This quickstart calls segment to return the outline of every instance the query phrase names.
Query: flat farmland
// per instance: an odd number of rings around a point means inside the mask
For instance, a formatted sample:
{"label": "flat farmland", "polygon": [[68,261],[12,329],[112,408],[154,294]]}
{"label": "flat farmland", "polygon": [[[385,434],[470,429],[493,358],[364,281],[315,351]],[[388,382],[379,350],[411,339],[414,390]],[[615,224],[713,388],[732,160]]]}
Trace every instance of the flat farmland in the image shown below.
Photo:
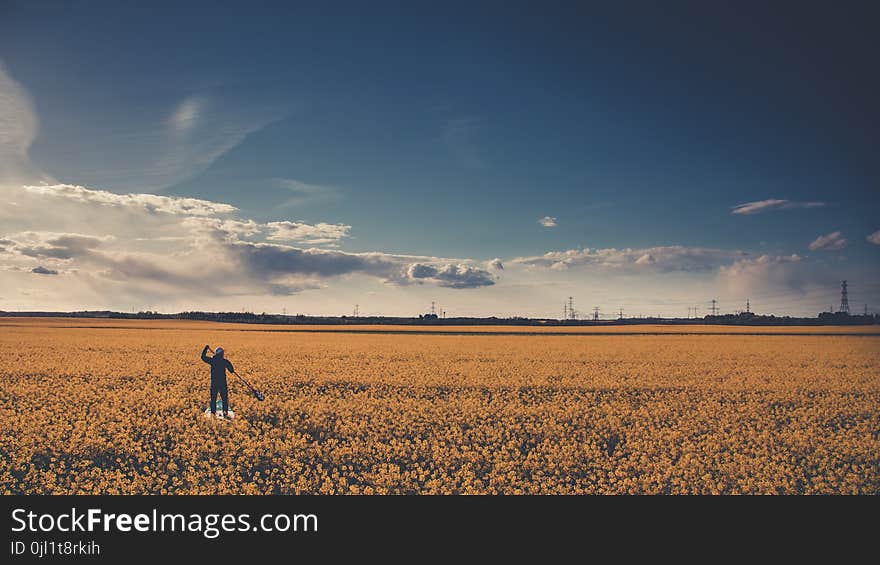
{"label": "flat farmland", "polygon": [[[880,493],[880,334],[875,327],[787,327],[659,326],[559,327],[265,326],[178,321],[0,318],[0,493],[267,493],[393,494]],[[210,421],[201,415],[208,402],[209,368],[198,358],[203,345],[222,346],[241,374],[266,395],[260,403],[230,376],[231,402],[239,417],[231,422]]]}

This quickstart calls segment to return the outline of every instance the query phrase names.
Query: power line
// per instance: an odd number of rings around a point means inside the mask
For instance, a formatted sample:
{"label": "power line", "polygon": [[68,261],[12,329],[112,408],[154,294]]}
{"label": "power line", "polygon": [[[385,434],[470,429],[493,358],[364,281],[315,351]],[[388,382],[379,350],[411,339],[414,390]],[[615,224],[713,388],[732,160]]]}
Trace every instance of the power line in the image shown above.
{"label": "power line", "polygon": [[574,307],[573,302],[573,297],[569,296],[567,300],[563,302],[563,320],[577,320],[577,312]]}
{"label": "power line", "polygon": [[[757,295],[762,312],[783,315],[806,316],[809,312],[813,313],[825,310],[822,305],[827,299],[829,291],[834,292],[829,284],[808,287],[804,289],[786,290],[779,288],[767,291],[754,291],[749,294]],[[685,308],[687,318],[698,320],[700,307],[682,300],[653,300],[642,296],[626,298],[635,304],[633,308],[664,308],[664,315],[673,315],[681,307]],[[569,296],[563,302],[563,320],[594,319],[593,312],[577,314],[573,302],[573,297]],[[717,317],[722,315],[719,301],[738,302],[738,298],[725,294],[719,299],[713,299],[707,303],[707,314]],[[843,283],[840,283],[842,308],[832,307],[827,310],[832,313],[845,311],[850,314],[853,312],[848,302],[848,280],[845,305],[843,303]],[[755,315],[755,311],[751,309],[751,296],[749,296],[742,308],[731,310],[737,314]],[[880,282],[866,281],[864,285],[870,294],[876,292]],[[859,290],[863,288],[860,282]],[[620,315],[622,308],[616,314]],[[872,310],[868,308],[869,315]]]}

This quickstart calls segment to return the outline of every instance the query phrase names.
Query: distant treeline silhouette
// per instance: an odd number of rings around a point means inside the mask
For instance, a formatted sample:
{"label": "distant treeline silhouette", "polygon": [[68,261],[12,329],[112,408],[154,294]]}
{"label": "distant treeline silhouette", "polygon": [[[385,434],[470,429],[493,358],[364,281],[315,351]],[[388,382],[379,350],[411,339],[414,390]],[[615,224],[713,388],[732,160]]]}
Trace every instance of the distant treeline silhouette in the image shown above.
{"label": "distant treeline silhouette", "polygon": [[840,312],[824,312],[815,317],[802,317],[762,315],[746,312],[736,314],[708,315],[701,318],[679,318],[637,317],[621,319],[593,320],[564,320],[548,318],[504,317],[440,317],[430,314],[413,317],[363,316],[309,316],[301,314],[291,315],[245,312],[214,312],[192,311],[166,314],[152,311],[129,313],[109,311],[80,311],[74,312],[26,311],[12,312],[0,311],[0,317],[58,317],[124,319],[170,319],[212,321],[234,323],[297,325],[423,325],[446,326],[598,326],[646,324],[691,325],[711,324],[718,325],[767,326],[838,325],[868,325],[880,323],[880,317],[875,314],[863,315],[852,315]]}

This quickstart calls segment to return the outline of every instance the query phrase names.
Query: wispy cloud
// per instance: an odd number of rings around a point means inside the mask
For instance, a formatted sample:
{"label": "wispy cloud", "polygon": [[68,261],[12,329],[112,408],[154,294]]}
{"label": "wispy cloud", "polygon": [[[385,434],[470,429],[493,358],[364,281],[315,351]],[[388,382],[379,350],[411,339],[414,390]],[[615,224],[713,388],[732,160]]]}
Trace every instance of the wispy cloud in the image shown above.
{"label": "wispy cloud", "polygon": [[161,190],[193,177],[206,170],[218,159],[243,142],[249,135],[258,131],[279,118],[276,114],[267,112],[262,115],[246,115],[219,102],[209,105],[209,98],[189,96],[176,105],[165,120],[166,128],[164,139],[159,140],[161,152],[153,163],[147,165],[141,173],[143,185],[154,190]]}
{"label": "wispy cloud", "polygon": [[835,251],[844,249],[847,245],[847,241],[839,230],[825,235],[819,236],[809,244],[809,250],[814,251],[820,250],[829,251]]}
{"label": "wispy cloud", "polygon": [[732,207],[731,214],[749,215],[778,210],[801,208],[816,208],[826,206],[824,202],[807,201],[805,202],[780,199],[766,199],[768,200],[755,201],[742,204]]}
{"label": "wispy cloud", "polygon": [[[39,130],[39,117],[29,94],[24,87],[12,78],[0,61],[0,186],[8,189],[7,199],[0,209],[0,225],[23,212],[13,208],[21,205],[11,197],[23,185],[30,185],[31,191],[66,199],[128,209],[138,207],[151,212],[203,216],[234,211],[234,206],[187,198],[170,200],[154,194],[204,171],[222,156],[245,140],[247,136],[284,117],[290,109],[288,101],[274,102],[271,96],[246,107],[236,103],[234,97],[217,88],[215,92],[185,96],[165,113],[148,121],[115,123],[108,129],[105,124],[86,134],[79,177],[98,176],[117,186],[138,186],[137,193],[122,194],[106,191],[84,192],[74,185],[60,184],[48,174],[32,164],[28,151]],[[75,224],[75,218],[60,218],[64,224]],[[99,162],[89,162],[89,157],[98,158]]]}
{"label": "wispy cloud", "polygon": [[0,62],[0,182],[25,182],[37,180],[49,180],[48,176],[37,169],[31,162],[28,154],[30,147],[37,135],[39,128],[39,120],[32,99],[24,88],[8,74],[2,62]]}
{"label": "wispy cloud", "polygon": [[181,102],[169,118],[168,123],[169,127],[174,133],[181,134],[186,134],[195,128],[198,122],[205,104],[204,100],[198,97],[193,96],[185,99]]}
{"label": "wispy cloud", "polygon": [[538,223],[544,227],[549,228],[553,228],[558,226],[557,217],[545,216],[538,220]]}
{"label": "wispy cloud", "polygon": [[871,234],[866,237],[866,239],[869,243],[880,246],[880,230],[877,230]]}
{"label": "wispy cloud", "polygon": [[284,178],[276,178],[271,181],[277,187],[291,194],[277,207],[282,209],[310,204],[317,202],[335,200],[338,196],[338,192],[334,187],[326,185],[308,183],[294,179]]}

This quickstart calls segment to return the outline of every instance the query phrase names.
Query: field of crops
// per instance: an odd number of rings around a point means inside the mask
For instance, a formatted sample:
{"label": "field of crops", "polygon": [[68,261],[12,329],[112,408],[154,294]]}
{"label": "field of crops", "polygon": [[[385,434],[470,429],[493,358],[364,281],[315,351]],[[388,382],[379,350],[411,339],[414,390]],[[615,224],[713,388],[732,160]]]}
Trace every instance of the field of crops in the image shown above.
{"label": "field of crops", "polygon": [[[461,335],[457,333],[290,332],[201,322],[71,320],[0,318],[0,493],[436,493],[880,493],[880,335],[860,335],[866,328],[771,328],[798,335],[750,335],[740,329],[687,327],[687,335],[645,331],[638,335],[516,335]],[[240,417],[234,422],[217,422],[201,416],[208,402],[208,368],[198,357],[204,344],[222,345],[236,368],[267,396],[260,403],[230,377],[232,405]]]}

